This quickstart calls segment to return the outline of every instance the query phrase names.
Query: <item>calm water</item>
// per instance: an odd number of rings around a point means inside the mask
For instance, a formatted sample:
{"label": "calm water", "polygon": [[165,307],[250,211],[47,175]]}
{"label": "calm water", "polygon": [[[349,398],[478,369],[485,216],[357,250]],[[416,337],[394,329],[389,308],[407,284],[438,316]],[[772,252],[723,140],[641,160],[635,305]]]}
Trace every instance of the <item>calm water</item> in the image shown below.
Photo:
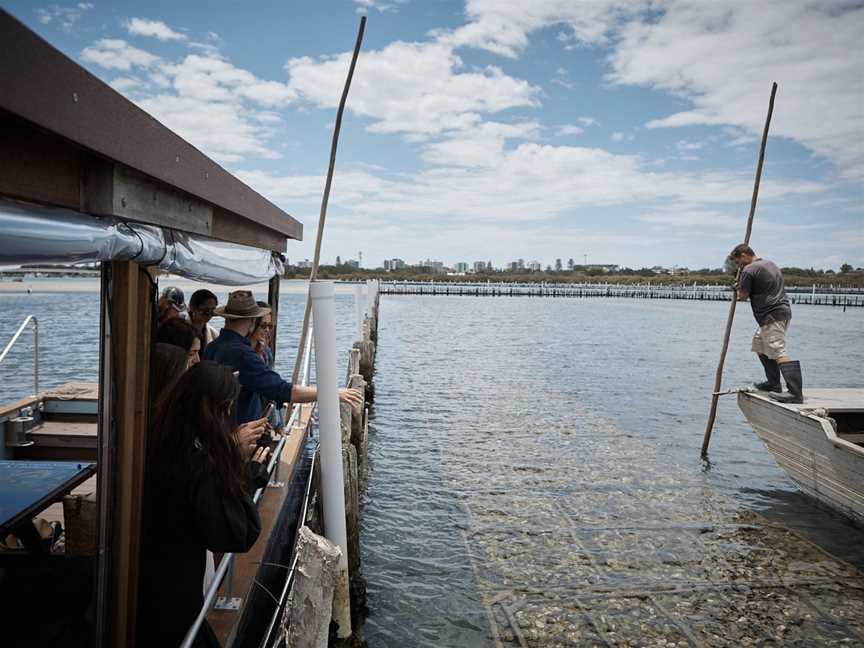
{"label": "calm water", "polygon": [[[807,575],[822,579],[836,567],[812,556],[810,543],[782,531],[790,526],[826,550],[864,567],[864,534],[805,499],[779,469],[739,412],[732,396],[722,398],[711,448],[712,469],[705,471],[699,453],[728,305],[720,303],[395,296],[381,299],[375,403],[370,429],[371,477],[364,518],[364,569],[369,581],[369,617],[365,632],[371,646],[486,646],[500,640],[509,645],[604,645],[604,640],[578,629],[605,627],[605,642],[619,645],[688,645],[686,633],[668,629],[656,643],[645,628],[660,628],[664,622],[648,619],[644,599],[632,600],[610,612],[608,594],[655,590],[677,580],[683,589],[710,589],[740,555],[748,556],[732,577],[758,581],[775,572],[793,584],[807,562]],[[816,307],[796,308],[789,340],[792,356],[801,360],[807,385],[830,387],[860,386],[864,313]],[[727,362],[725,386],[743,385],[760,376],[761,367],[748,347],[754,324],[748,308],[740,309]],[[714,630],[692,631],[690,638],[711,645],[742,645],[746,638],[728,634],[722,618]],[[701,603],[679,598],[656,602],[669,611]],[[753,610],[756,604],[728,599],[723,605]],[[791,606],[778,603],[763,612],[768,618]],[[751,524],[771,535],[753,539]],[[741,626],[741,614],[726,624]],[[800,630],[805,638],[818,630]]]}
{"label": "calm water", "polygon": [[[368,581],[370,610],[364,633],[370,646],[621,645],[743,645],[779,636],[776,644],[839,644],[862,636],[864,533],[800,496],[747,425],[730,395],[722,399],[711,448],[712,466],[707,471],[698,457],[727,308],[726,303],[508,298],[406,297],[382,297],[375,384],[377,397],[370,421],[370,479],[363,517],[363,568]],[[43,385],[97,378],[98,295],[91,293],[0,295],[0,342],[4,343],[27,313],[38,313],[42,325]],[[796,308],[789,338],[790,353],[802,362],[806,386],[859,387],[864,312],[804,306]],[[743,385],[762,375],[748,345],[754,324],[747,306],[739,311],[728,358],[724,387]],[[0,368],[0,402],[28,393],[32,380],[28,340]],[[290,371],[304,296],[283,293],[278,361],[286,374]],[[778,626],[777,615],[793,615],[806,599],[830,610],[833,620],[813,619]],[[337,295],[340,348],[348,349],[352,337],[353,299]],[[837,583],[856,586],[858,595],[836,603]]]}

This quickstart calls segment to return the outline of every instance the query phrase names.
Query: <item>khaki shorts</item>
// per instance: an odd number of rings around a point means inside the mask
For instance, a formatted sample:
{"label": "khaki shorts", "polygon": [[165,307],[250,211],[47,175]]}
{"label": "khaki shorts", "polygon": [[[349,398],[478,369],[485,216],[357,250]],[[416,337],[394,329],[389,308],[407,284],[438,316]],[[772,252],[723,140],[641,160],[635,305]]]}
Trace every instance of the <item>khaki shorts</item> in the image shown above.
{"label": "khaki shorts", "polygon": [[764,325],[759,327],[753,336],[751,348],[754,352],[764,355],[773,360],[786,355],[785,340],[786,332],[790,321],[769,321]]}

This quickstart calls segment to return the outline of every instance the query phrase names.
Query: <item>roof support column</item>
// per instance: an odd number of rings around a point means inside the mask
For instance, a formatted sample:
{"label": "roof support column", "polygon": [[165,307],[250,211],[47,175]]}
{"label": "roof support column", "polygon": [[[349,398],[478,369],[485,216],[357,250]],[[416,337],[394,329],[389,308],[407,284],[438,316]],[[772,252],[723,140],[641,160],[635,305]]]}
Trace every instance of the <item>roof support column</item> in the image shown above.
{"label": "roof support column", "polygon": [[102,646],[134,646],[136,621],[146,439],[150,416],[149,385],[153,311],[155,295],[149,271],[133,262],[113,262],[103,295],[108,300],[102,307],[108,321],[102,323],[104,354],[100,392],[99,468],[100,528],[100,559],[98,579],[99,621],[98,629]]}

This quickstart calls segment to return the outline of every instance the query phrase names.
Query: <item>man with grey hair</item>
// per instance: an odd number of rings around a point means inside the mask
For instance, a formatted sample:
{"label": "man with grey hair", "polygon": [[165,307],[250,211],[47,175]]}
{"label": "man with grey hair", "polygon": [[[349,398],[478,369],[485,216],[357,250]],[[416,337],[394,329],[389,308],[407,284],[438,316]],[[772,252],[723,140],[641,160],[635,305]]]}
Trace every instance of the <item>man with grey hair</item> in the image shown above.
{"label": "man with grey hair", "polygon": [[[740,277],[736,288],[739,301],[750,301],[753,314],[759,327],[753,337],[751,348],[758,356],[764,368],[767,381],[755,385],[757,389],[767,392],[772,399],[786,403],[803,403],[803,388],[800,362],[792,360],[786,353],[785,338],[791,318],[791,306],[786,294],[782,272],[774,262],[757,257],[748,244],[738,244],[728,257],[740,270]],[[789,391],[783,393],[781,385],[781,373]]]}

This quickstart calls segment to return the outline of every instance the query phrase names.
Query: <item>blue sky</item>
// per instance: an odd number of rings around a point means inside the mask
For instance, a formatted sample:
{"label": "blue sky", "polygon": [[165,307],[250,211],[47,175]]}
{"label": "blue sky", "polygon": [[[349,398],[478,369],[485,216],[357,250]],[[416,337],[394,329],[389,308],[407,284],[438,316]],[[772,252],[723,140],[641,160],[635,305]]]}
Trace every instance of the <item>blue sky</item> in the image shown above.
{"label": "blue sky", "polygon": [[861,3],[772,0],[715,3],[678,0],[441,0],[352,0],[291,3],[218,1],[207,3],[64,3],[4,2],[4,8],[305,224],[306,242],[289,244],[289,259],[311,257],[333,121],[361,13],[368,15],[366,37],[348,102],[322,254],[324,262],[363,255],[365,265],[378,265],[385,259],[506,262],[518,258],[550,264],[557,258],[637,266],[716,267],[743,235],[771,81],[780,83],[752,241],[756,252],[790,266],[837,268],[843,262],[864,266],[864,12]]}

